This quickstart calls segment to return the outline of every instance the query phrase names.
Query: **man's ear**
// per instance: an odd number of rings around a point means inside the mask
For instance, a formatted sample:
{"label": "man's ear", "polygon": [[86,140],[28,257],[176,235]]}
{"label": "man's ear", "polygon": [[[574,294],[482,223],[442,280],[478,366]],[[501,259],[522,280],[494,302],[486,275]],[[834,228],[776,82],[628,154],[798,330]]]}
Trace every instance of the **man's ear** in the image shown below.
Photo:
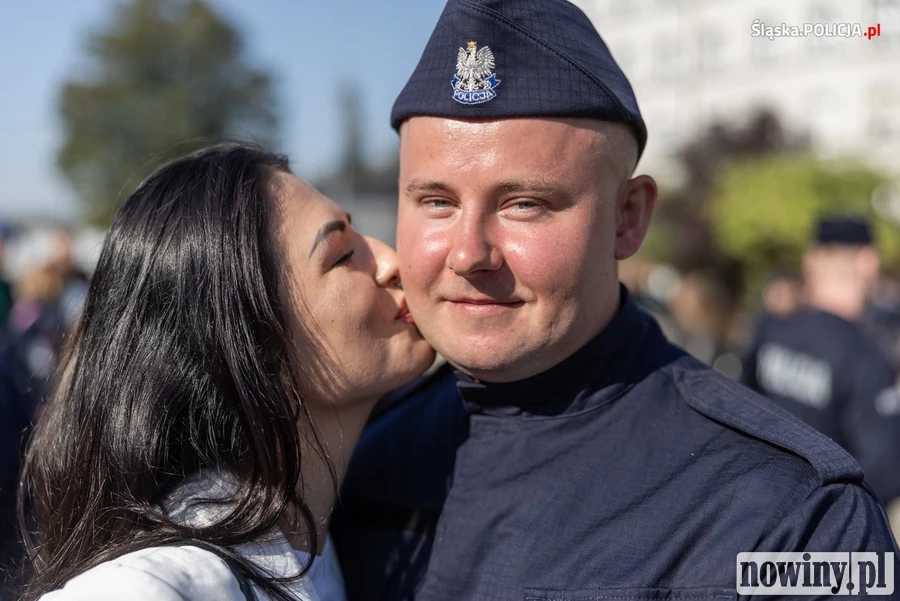
{"label": "man's ear", "polygon": [[626,181],[620,189],[619,196],[617,201],[616,222],[615,259],[620,260],[627,259],[636,253],[643,241],[648,230],[658,194],[657,184],[651,176],[641,175]]}
{"label": "man's ear", "polygon": [[856,259],[856,268],[866,280],[873,283],[877,281],[881,266],[880,256],[877,250],[872,246],[864,246],[858,251]]}

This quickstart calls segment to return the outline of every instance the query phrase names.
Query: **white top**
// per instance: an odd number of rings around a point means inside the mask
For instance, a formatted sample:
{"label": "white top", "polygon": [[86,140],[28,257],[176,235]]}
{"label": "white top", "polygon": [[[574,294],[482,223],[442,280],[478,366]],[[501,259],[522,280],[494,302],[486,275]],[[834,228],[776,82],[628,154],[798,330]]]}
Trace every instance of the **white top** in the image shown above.
{"label": "white top", "polygon": [[[101,564],[73,578],[61,589],[42,596],[40,601],[199,601],[204,600],[245,601],[239,583],[225,561],[213,553],[194,546],[170,546],[142,549]],[[177,521],[194,526],[209,524],[225,510],[220,506],[199,503],[198,499],[226,499],[232,489],[219,474],[208,472],[190,479],[178,488],[170,504],[171,517]],[[325,553],[313,563],[310,573],[298,580],[282,586],[299,601],[345,601],[344,585],[331,543],[326,539]],[[293,549],[281,532],[276,532],[262,540],[237,546],[233,549],[261,568],[278,577],[297,575],[302,570],[307,554]],[[324,600],[317,594],[314,576],[322,578],[323,592],[328,591],[328,597]],[[266,601],[271,598],[251,583],[257,600]]]}
{"label": "white top", "polygon": [[[313,563],[307,575],[312,582],[321,601],[347,601],[344,581],[331,536],[329,533],[326,538],[322,553]],[[295,550],[294,552],[302,566],[305,565],[309,556],[303,551]]]}

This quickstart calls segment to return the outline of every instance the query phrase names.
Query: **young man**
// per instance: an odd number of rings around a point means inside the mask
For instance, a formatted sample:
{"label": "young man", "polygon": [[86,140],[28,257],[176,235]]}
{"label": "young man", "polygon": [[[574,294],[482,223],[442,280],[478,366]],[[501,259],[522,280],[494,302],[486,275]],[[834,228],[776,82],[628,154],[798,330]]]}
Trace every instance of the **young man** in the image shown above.
{"label": "young man", "polygon": [[401,276],[411,312],[423,334],[450,363],[418,386],[387,398],[363,436],[347,475],[334,531],[350,599],[456,600],[730,598],[735,595],[737,553],[748,551],[896,550],[878,502],[862,483],[862,472],[850,456],[823,436],[669,344],[651,318],[641,312],[618,281],[617,262],[636,253],[648,228],[657,190],[652,178],[632,175],[647,135],[630,86],[586,16],[565,0],[450,0],[412,77],[393,107],[392,122],[401,134],[398,237]]}

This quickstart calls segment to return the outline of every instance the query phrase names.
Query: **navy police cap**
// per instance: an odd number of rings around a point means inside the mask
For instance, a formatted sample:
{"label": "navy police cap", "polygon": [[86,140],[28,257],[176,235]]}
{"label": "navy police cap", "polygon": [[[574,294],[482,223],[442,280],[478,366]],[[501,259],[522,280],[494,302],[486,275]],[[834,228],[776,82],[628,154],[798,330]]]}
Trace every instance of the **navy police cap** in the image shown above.
{"label": "navy police cap", "polygon": [[855,216],[833,216],[823,218],[819,221],[815,236],[816,243],[823,245],[836,245],[863,246],[873,244],[873,238],[869,224],[864,218]]}
{"label": "navy police cap", "polygon": [[449,0],[415,70],[393,106],[391,124],[397,131],[406,119],[419,115],[453,118],[494,118],[546,116],[589,117],[629,124],[636,137],[640,154],[646,145],[647,133],[632,88],[591,22],[580,9],[565,0]]}

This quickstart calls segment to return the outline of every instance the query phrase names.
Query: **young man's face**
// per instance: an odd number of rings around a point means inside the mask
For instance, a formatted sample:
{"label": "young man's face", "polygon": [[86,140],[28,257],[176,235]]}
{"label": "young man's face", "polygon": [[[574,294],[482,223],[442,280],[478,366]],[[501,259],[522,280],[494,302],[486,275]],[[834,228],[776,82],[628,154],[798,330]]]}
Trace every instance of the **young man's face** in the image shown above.
{"label": "young man's face", "polygon": [[655,197],[655,184],[629,179],[635,153],[631,139],[616,126],[589,119],[509,119],[489,121],[464,121],[430,117],[413,117],[401,128],[399,217],[397,239],[401,277],[411,311],[421,332],[449,361],[474,377],[491,381],[512,381],[542,372],[573,353],[604,328],[619,302],[616,261],[635,252],[646,229],[647,213],[635,231],[634,216],[626,209],[635,194]]}

